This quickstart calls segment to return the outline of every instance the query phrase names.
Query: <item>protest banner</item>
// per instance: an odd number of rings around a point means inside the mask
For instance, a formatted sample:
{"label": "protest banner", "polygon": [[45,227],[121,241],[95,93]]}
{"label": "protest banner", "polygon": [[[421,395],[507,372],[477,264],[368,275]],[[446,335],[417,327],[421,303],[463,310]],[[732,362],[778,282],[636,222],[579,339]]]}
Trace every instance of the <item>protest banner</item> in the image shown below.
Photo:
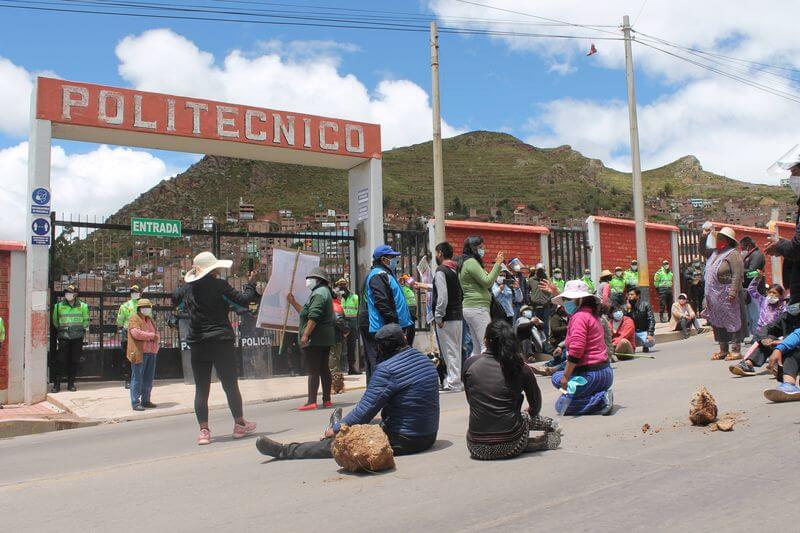
{"label": "protest banner", "polygon": [[257,320],[259,328],[274,330],[281,332],[297,332],[299,327],[299,315],[293,307],[288,304],[287,299],[288,292],[292,292],[299,303],[304,304],[310,296],[310,291],[305,285],[305,279],[312,269],[318,267],[320,263],[320,256],[316,253],[284,248],[274,248],[273,253],[271,275],[261,299]]}

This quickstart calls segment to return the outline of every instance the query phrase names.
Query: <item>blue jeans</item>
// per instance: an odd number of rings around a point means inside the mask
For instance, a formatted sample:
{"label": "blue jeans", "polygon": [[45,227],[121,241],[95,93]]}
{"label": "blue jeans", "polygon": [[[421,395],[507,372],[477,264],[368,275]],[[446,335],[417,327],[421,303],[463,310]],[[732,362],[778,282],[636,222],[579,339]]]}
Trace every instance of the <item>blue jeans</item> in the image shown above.
{"label": "blue jeans", "polygon": [[635,333],[636,341],[636,346],[642,346],[648,348],[652,348],[655,344],[655,336],[652,342],[647,341],[648,332],[644,331],[638,331]]}
{"label": "blue jeans", "polygon": [[748,330],[751,336],[756,334],[758,328],[758,324],[760,312],[760,307],[759,303],[755,300],[751,298],[751,302],[747,304],[746,309],[748,317]]}
{"label": "blue jeans", "polygon": [[[605,393],[613,386],[613,372],[610,366],[582,373],[577,373],[573,375],[581,375],[587,380],[586,384],[578,387],[573,395],[562,394],[557,400],[555,406],[557,412],[576,416],[593,414],[598,412],[606,406]],[[564,371],[558,371],[551,377],[551,381],[556,390],[561,387],[560,382],[564,374]]]}
{"label": "blue jeans", "polygon": [[144,353],[142,363],[131,364],[131,378],[130,393],[132,406],[150,402],[151,393],[155,374],[156,360],[156,354],[148,353]]}

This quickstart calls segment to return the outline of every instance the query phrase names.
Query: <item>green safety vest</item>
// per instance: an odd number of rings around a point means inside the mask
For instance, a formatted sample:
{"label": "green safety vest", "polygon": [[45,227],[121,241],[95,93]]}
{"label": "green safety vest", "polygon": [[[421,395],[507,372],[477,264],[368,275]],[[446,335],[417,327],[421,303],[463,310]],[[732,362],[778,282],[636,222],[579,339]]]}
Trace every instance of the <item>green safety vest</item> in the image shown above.
{"label": "green safety vest", "polygon": [[412,289],[406,285],[402,285],[402,290],[409,310],[416,309],[417,305],[417,300],[416,295]]}
{"label": "green safety vest", "polygon": [[340,299],[342,305],[343,311],[346,318],[356,318],[358,315],[359,298],[357,294],[350,292],[345,298],[344,296]]}
{"label": "green safety vest", "polygon": [[654,278],[654,283],[655,287],[660,288],[671,288],[673,285],[674,274],[671,270],[667,271],[662,267],[655,273]]}
{"label": "green safety vest", "polygon": [[59,302],[54,306],[52,318],[53,324],[57,330],[59,339],[82,339],[85,331],[89,326],[89,309],[86,303],[76,299],[74,305],[70,305],[65,299]]}
{"label": "green safety vest", "polygon": [[626,283],[625,285],[624,277],[619,277],[614,275],[609,282],[610,291],[614,293],[620,293],[624,292]]}
{"label": "green safety vest", "polygon": [[589,289],[590,292],[593,293],[595,292],[595,286],[590,276],[583,276],[585,277],[581,278],[587,285]]}
{"label": "green safety vest", "polygon": [[558,290],[561,294],[564,290],[565,285],[566,281],[563,279],[553,279],[553,283],[556,287]]}
{"label": "green safety vest", "polygon": [[130,317],[137,312],[138,305],[136,300],[130,299],[121,305],[117,317],[116,322],[117,326],[122,328],[127,329]]}
{"label": "green safety vest", "polygon": [[639,275],[638,271],[635,272],[631,270],[626,270],[623,275],[624,285],[631,287],[639,287]]}

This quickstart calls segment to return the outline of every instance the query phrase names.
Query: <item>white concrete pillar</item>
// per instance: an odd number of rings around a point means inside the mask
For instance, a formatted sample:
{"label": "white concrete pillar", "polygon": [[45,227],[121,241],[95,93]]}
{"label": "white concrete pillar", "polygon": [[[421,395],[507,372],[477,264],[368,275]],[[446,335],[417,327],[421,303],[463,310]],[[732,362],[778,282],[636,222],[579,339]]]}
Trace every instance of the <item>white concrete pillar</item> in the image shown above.
{"label": "white concrete pillar", "polygon": [[601,247],[599,225],[594,216],[589,216],[586,221],[587,227],[587,235],[588,243],[590,248],[589,261],[592,279],[595,280],[599,280],[602,269]]}
{"label": "white concrete pillar", "polygon": [[678,231],[673,231],[671,234],[671,265],[673,273],[673,284],[674,300],[677,301],[677,297],[681,292],[680,284],[681,274],[678,237]]}
{"label": "white concrete pillar", "polygon": [[548,276],[553,274],[550,271],[549,240],[549,233],[540,233],[540,262],[544,265],[548,272]]}
{"label": "white concrete pillar", "polygon": [[[371,254],[376,247],[384,242],[383,227],[383,207],[382,174],[381,159],[370,159],[349,170],[349,218],[351,231],[357,229],[358,239],[356,243],[358,258],[358,277],[359,283],[363,283],[372,262]],[[351,277],[356,275],[352,267]],[[360,290],[360,287],[353,287],[354,290]]]}
{"label": "white concrete pillar", "polygon": [[26,312],[26,262],[25,251],[13,251],[10,255],[9,290],[9,320],[7,326],[8,358],[8,374],[7,403],[14,404],[24,402],[24,375]]}
{"label": "white concrete pillar", "polygon": [[[47,246],[32,245],[29,237],[26,237],[26,295],[24,367],[24,400],[28,405],[45,400],[47,391],[47,352],[49,344],[48,279],[49,250]],[[38,187],[50,188],[52,127],[50,121],[36,119],[36,103],[37,83],[34,87],[31,102],[31,125],[29,139],[28,170],[28,184],[26,197],[27,223],[27,235],[31,235],[31,227],[34,217],[30,211],[31,195],[34,189]]]}

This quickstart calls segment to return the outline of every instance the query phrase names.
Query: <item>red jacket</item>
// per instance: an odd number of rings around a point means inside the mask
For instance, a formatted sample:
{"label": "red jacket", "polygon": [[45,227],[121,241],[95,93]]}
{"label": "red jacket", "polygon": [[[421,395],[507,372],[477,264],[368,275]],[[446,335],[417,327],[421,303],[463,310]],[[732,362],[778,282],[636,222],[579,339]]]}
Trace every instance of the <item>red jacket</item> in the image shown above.
{"label": "red jacket", "polygon": [[635,326],[633,321],[630,317],[624,316],[619,326],[616,330],[613,329],[614,325],[612,320],[612,343],[615,347],[621,339],[627,339],[631,344],[631,346],[635,347]]}

